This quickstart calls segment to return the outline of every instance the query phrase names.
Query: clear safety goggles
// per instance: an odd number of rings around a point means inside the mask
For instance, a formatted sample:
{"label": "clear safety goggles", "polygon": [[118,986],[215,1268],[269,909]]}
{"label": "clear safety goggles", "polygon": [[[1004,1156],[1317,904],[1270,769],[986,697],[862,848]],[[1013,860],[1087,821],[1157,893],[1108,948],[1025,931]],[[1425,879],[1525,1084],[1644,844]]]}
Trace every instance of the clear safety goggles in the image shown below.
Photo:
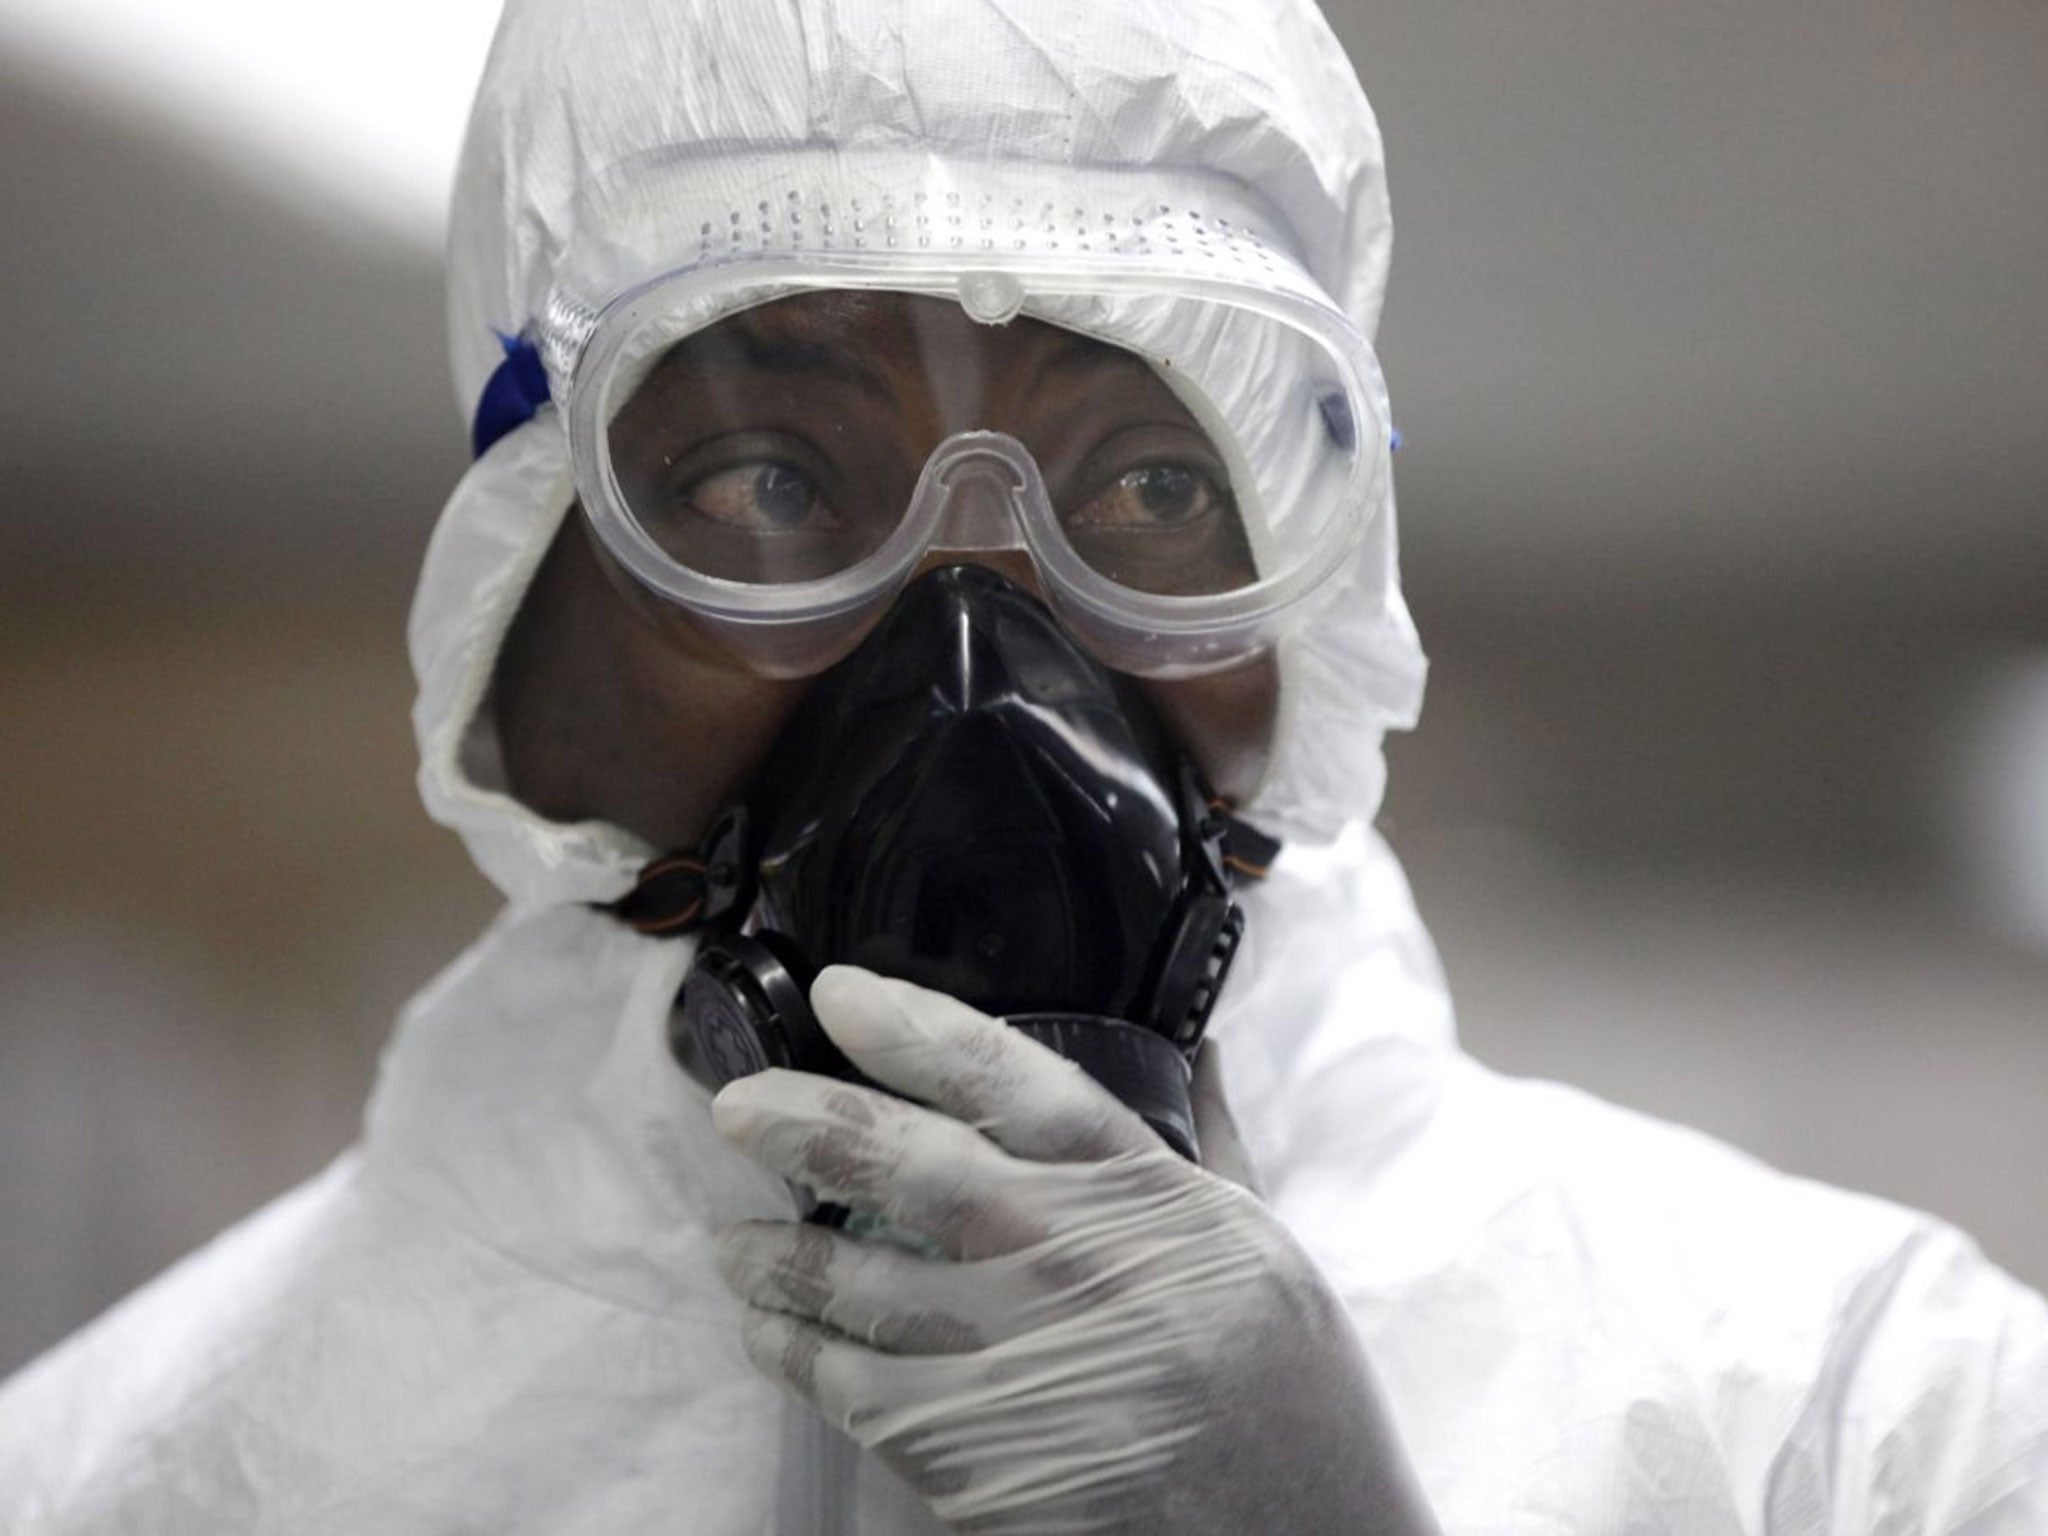
{"label": "clear safety goggles", "polygon": [[1383,389],[1371,351],[1343,314],[1291,266],[1209,272],[1181,251],[998,250],[994,241],[908,247],[886,249],[741,251],[650,277],[556,330],[548,355],[555,389],[566,409],[576,484],[586,516],[607,550],[646,588],[688,613],[723,646],[766,673],[802,676],[843,655],[918,571],[952,556],[1026,562],[1060,620],[1110,666],[1141,675],[1181,677],[1227,667],[1270,646],[1330,590],[1382,498],[1388,448]]}

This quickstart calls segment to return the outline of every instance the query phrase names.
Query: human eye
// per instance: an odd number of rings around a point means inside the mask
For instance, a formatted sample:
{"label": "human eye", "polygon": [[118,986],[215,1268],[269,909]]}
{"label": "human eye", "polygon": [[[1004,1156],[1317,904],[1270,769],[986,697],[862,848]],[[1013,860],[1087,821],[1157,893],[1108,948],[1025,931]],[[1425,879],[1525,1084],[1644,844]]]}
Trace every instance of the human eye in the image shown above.
{"label": "human eye", "polygon": [[1190,464],[1164,461],[1126,469],[1088,499],[1067,520],[1071,527],[1102,533],[1168,531],[1193,528],[1232,510],[1232,500],[1208,471]]}
{"label": "human eye", "polygon": [[815,477],[795,465],[775,460],[745,460],[705,474],[679,488],[676,498],[692,512],[734,532],[763,535],[828,531],[841,527],[840,518],[825,498]]}

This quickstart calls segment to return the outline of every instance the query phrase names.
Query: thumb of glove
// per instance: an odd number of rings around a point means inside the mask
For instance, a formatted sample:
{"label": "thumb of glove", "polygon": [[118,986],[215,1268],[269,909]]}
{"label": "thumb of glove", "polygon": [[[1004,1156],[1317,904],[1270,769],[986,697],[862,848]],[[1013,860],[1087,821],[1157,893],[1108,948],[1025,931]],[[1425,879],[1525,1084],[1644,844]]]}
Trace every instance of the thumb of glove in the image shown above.
{"label": "thumb of glove", "polygon": [[1190,1098],[1203,1168],[1241,1187],[1263,1201],[1265,1193],[1227,1101],[1222,1084],[1219,1042],[1212,1038],[1202,1041],[1193,1067]]}

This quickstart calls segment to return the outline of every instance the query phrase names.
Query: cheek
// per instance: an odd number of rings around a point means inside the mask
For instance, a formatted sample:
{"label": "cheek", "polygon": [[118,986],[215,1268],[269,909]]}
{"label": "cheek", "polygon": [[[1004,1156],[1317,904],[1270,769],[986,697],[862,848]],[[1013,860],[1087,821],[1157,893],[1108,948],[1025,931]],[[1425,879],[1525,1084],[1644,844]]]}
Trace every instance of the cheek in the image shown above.
{"label": "cheek", "polygon": [[1224,671],[1196,678],[1142,681],[1142,686],[1170,730],[1197,763],[1215,794],[1238,803],[1254,791],[1269,761],[1277,718],[1278,667],[1271,655],[1263,655]]}
{"label": "cheek", "polygon": [[609,647],[617,706],[613,721],[601,723],[601,748],[590,753],[591,762],[602,765],[590,785],[612,818],[664,848],[694,848],[714,817],[746,786],[811,681],[766,679],[738,667],[677,615],[630,612],[614,606],[615,623]]}
{"label": "cheek", "polygon": [[499,664],[498,716],[514,793],[541,814],[558,821],[598,819],[624,827],[663,849],[694,847],[711,820],[753,771],[809,683],[772,681],[748,674],[703,641],[673,610],[653,600],[641,605],[614,581],[573,513],[531,588]]}
{"label": "cheek", "polygon": [[[625,681],[621,732],[611,746],[635,764],[627,773],[687,802],[704,825],[751,777],[809,684],[809,680],[766,680],[735,668],[721,658],[675,643],[665,631],[636,625],[639,631],[618,656]],[[693,841],[703,826],[696,826],[684,840],[671,835],[666,842]]]}

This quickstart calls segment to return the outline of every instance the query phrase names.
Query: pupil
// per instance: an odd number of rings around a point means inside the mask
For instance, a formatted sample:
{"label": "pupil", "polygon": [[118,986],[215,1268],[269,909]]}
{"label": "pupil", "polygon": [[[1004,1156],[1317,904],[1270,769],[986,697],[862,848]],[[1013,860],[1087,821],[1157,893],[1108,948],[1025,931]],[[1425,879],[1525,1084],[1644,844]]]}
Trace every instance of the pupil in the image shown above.
{"label": "pupil", "polygon": [[784,466],[772,465],[759,470],[755,480],[755,499],[767,521],[777,527],[791,527],[803,521],[810,507],[812,490],[805,476]]}
{"label": "pupil", "polygon": [[1176,520],[1186,517],[1190,512],[1197,493],[1196,478],[1189,470],[1172,467],[1161,467],[1142,471],[1138,477],[1140,497],[1147,512],[1168,520]]}

